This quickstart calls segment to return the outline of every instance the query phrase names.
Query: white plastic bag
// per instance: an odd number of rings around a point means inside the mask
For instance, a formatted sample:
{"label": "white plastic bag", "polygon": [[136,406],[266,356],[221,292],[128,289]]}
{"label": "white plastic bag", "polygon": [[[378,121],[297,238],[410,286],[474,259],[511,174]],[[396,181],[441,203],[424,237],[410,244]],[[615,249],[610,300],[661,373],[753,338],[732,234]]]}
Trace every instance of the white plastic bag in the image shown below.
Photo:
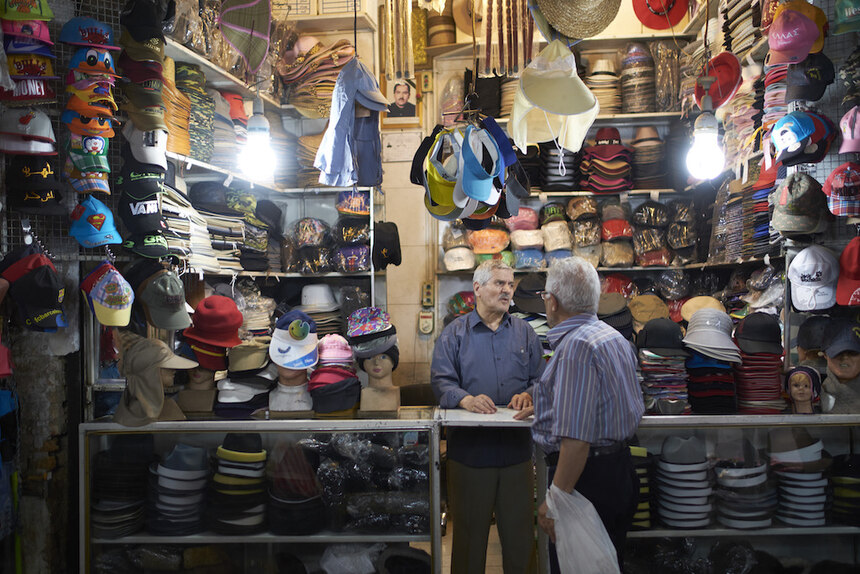
{"label": "white plastic bag", "polygon": [[385,544],[379,543],[373,545],[357,544],[334,544],[327,546],[320,561],[320,566],[326,574],[374,574],[376,569],[374,564],[379,555],[385,548]]}
{"label": "white plastic bag", "polygon": [[553,484],[547,493],[546,500],[548,511],[547,516],[555,521],[556,548],[561,574],[620,574],[616,551],[612,542],[596,510],[588,499],[575,490],[571,495],[563,491]]}

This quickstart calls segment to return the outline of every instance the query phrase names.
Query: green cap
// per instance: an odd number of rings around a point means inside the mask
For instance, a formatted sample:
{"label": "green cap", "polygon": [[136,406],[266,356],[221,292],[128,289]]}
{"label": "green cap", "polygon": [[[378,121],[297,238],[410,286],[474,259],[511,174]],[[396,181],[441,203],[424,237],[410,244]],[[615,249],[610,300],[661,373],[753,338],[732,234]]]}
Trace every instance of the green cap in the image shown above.
{"label": "green cap", "polygon": [[770,203],[775,207],[771,223],[774,229],[784,233],[813,233],[818,230],[823,216],[827,210],[826,198],[819,183],[813,178],[807,174],[798,172],[788,176],[782,183],[770,196]]}

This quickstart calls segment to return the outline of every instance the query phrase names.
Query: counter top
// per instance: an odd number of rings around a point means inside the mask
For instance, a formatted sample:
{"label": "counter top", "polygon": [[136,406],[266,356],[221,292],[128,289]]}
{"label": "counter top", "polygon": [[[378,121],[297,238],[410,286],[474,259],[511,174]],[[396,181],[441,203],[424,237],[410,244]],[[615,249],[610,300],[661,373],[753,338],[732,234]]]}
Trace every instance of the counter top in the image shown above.
{"label": "counter top", "polygon": [[434,419],[444,426],[455,427],[479,427],[483,426],[502,427],[530,427],[534,418],[520,421],[513,418],[514,414],[519,411],[508,408],[499,408],[494,414],[483,414],[475,413],[462,409],[444,409],[438,408]]}

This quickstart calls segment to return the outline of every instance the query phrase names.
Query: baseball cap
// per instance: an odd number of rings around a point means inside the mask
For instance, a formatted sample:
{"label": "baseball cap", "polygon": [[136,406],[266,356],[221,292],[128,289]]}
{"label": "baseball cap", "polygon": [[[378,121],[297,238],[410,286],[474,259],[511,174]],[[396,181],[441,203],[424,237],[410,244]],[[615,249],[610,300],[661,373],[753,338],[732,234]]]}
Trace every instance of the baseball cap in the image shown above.
{"label": "baseball cap", "polygon": [[854,237],[843,250],[839,260],[839,277],[837,285],[836,298],[836,304],[844,306],[860,306],[860,237]]}
{"label": "baseball cap", "polygon": [[826,342],[829,338],[832,324],[832,318],[825,316],[813,315],[800,324],[796,339],[796,345],[806,350],[821,350],[826,346]]}
{"label": "baseball cap", "polygon": [[847,153],[855,153],[860,152],[860,122],[858,116],[860,113],[860,107],[854,106],[847,112],[842,117],[839,123],[843,138],[839,151],[840,154]]}
{"label": "baseball cap", "polygon": [[689,353],[685,350],[683,342],[683,334],[680,326],[669,318],[660,317],[647,321],[636,337],[636,344],[638,349],[645,349],[662,356],[688,357]]}
{"label": "baseball cap", "polygon": [[163,97],[163,81],[156,79],[151,79],[144,82],[127,83],[123,87],[123,91],[134,107],[141,109],[149,107],[153,107],[162,106],[164,102]]}
{"label": "baseball cap", "polygon": [[[30,54],[50,58],[55,58],[50,46],[44,43],[29,37],[4,37],[3,45],[7,55],[14,54]],[[37,76],[42,76],[42,74],[37,74]]]}
{"label": "baseball cap", "polygon": [[148,321],[157,328],[169,330],[178,330],[188,328],[191,324],[191,320],[186,308],[184,286],[177,274],[171,271],[161,269],[142,281],[138,289],[138,299],[142,302]]}
{"label": "baseball cap", "polygon": [[860,216],[860,164],[852,162],[847,162],[834,169],[827,178],[823,187],[823,191],[828,199],[828,206],[832,214],[839,216],[852,217]]}
{"label": "baseball cap", "polygon": [[811,245],[796,255],[789,267],[787,275],[791,283],[792,304],[799,311],[807,311],[828,309],[836,304],[836,285],[839,275],[839,264],[835,256],[827,249],[818,245]]}
{"label": "baseball cap", "polygon": [[789,65],[786,78],[785,102],[800,100],[805,101],[816,101],[822,98],[827,87],[835,81],[835,71],[832,61],[822,52],[809,54],[806,59],[799,63]]}
{"label": "baseball cap", "polygon": [[113,30],[109,25],[89,17],[73,17],[62,27],[58,41],[72,45],[85,46],[110,50],[121,50],[114,43]]}
{"label": "baseball cap", "polygon": [[298,370],[310,368],[317,364],[318,358],[318,340],[315,322],[307,315],[301,311],[291,310],[280,317],[277,321],[269,348],[269,356],[277,365],[285,368]]}
{"label": "baseball cap", "polygon": [[129,100],[125,104],[123,108],[127,113],[135,127],[143,131],[149,131],[158,130],[167,131],[167,125],[165,119],[165,108],[163,104],[142,107],[138,107],[133,101]]}
{"label": "baseball cap", "polygon": [[61,115],[61,122],[67,125],[72,133],[83,135],[98,135],[106,138],[110,138],[114,137],[113,122],[112,118],[92,116],[83,116],[79,113],[73,110],[65,109]]}
{"label": "baseball cap", "polygon": [[860,30],[860,3],[856,0],[837,0],[835,7],[835,17],[836,23],[833,29],[833,34],[838,35],[848,33],[852,31]]}
{"label": "baseball cap", "polygon": [[158,194],[154,193],[147,197],[141,198],[133,198],[123,191],[120,196],[118,210],[121,220],[131,234],[145,234],[166,229],[160,209]]}
{"label": "baseball cap", "polygon": [[50,39],[50,34],[47,22],[42,20],[13,20],[5,18],[0,21],[2,24],[2,32],[4,37],[13,37],[28,38],[50,46],[54,44]]}
{"label": "baseball cap", "polygon": [[768,313],[756,312],[748,315],[739,322],[735,330],[735,336],[739,349],[747,354],[766,353],[779,355],[783,353],[781,327],[777,317]]}
{"label": "baseball cap", "polygon": [[75,168],[84,173],[93,172],[110,172],[110,165],[108,159],[109,140],[101,136],[83,136],[71,133],[66,145],[66,150]]}
{"label": "baseball cap", "polygon": [[146,233],[141,233],[135,234],[125,240],[122,244],[124,248],[142,257],[155,258],[159,258],[166,257],[169,253],[169,248],[166,240],[162,234],[157,231]]}
{"label": "baseball cap", "polygon": [[826,197],[823,193],[820,184],[806,173],[791,173],[783,182],[770,196],[770,202],[775,206],[771,223],[773,228],[781,232],[792,233],[812,233],[818,228],[822,213],[826,208]]}
{"label": "baseball cap", "polygon": [[231,348],[242,343],[238,336],[238,330],[244,321],[243,316],[232,299],[218,295],[210,295],[199,302],[192,316],[192,326],[187,328],[183,332],[184,337],[212,345]]}
{"label": "baseball cap", "polygon": [[562,203],[556,202],[550,202],[543,205],[540,209],[539,215],[540,225],[542,226],[554,221],[565,221],[565,207]]}
{"label": "baseball cap", "polygon": [[591,197],[574,197],[569,200],[567,205],[566,214],[571,221],[576,221],[581,218],[597,217],[598,213],[597,203],[595,199]]}
{"label": "baseball cap", "polygon": [[155,165],[165,170],[167,166],[167,160],[166,156],[168,132],[162,129],[154,129],[147,131],[139,129],[136,124],[131,123],[127,123],[123,130],[123,135],[129,144],[129,149],[134,159],[141,163]]}
{"label": "baseball cap", "polygon": [[108,179],[108,173],[104,172],[82,172],[73,165],[71,158],[67,156],[64,167],[64,173],[75,192],[82,194],[86,194],[99,192],[111,195]]}
{"label": "baseball cap", "polygon": [[846,351],[856,352],[860,352],[860,329],[856,322],[846,319],[839,319],[834,321],[830,324],[833,335],[826,345],[824,349],[827,356],[832,358]]}
{"label": "baseball cap", "polygon": [[[129,26],[128,23],[122,22],[122,33],[120,37],[119,44],[132,59],[139,61],[149,61],[162,62],[164,58],[164,51],[165,43],[162,35],[160,31],[157,35],[147,36],[135,35],[136,25]],[[135,4],[154,4],[155,2],[136,1]]]}
{"label": "baseball cap", "polygon": [[109,51],[102,49],[87,47],[81,47],[74,52],[69,62],[68,69],[75,70],[84,73],[94,75],[104,75],[118,77],[115,67],[113,57]]}
{"label": "baseball cap", "polygon": [[126,52],[122,52],[117,61],[118,68],[122,71],[124,77],[133,83],[138,83],[153,80],[163,81],[164,80],[162,63],[153,61],[138,61],[131,58]]}
{"label": "baseball cap", "polygon": [[61,185],[56,176],[54,163],[44,157],[37,156],[15,155],[10,164],[6,176],[7,195],[10,209],[23,213],[43,215],[67,215],[67,210],[61,203],[62,196],[59,192]]}
{"label": "baseball cap", "polygon": [[86,276],[81,283],[81,289],[86,297],[91,309],[100,323],[105,326],[112,326],[121,327],[129,324],[132,304],[134,300],[134,293],[130,285],[114,266],[109,263],[104,262]]}
{"label": "baseball cap", "polygon": [[30,79],[14,82],[14,87],[11,91],[0,87],[0,101],[13,102],[18,105],[34,105],[44,103],[56,103],[56,94],[46,81],[41,79]]}
{"label": "baseball cap", "polygon": [[[14,136],[18,138],[53,144],[56,140],[50,119],[43,111],[31,108],[8,108],[0,117],[0,135]],[[5,141],[11,138],[0,138]]]}
{"label": "baseball cap", "polygon": [[80,204],[75,207],[70,216],[71,221],[70,234],[85,248],[99,247],[105,245],[122,243],[122,239],[114,224],[113,214],[107,206],[93,196],[88,196]]}
{"label": "baseball cap", "polygon": [[[779,64],[796,63],[803,61],[813,50],[813,46],[821,35],[821,31],[814,21],[806,15],[795,9],[800,2],[788,2],[777,9],[768,33],[769,52],[765,62],[768,67]],[[790,5],[792,9],[786,7]]]}
{"label": "baseball cap", "polygon": [[7,55],[7,63],[10,76],[14,80],[35,79],[48,80],[60,78],[54,74],[52,57],[41,55],[37,53],[11,53]]}
{"label": "baseball cap", "polygon": [[[802,142],[814,134],[815,128],[812,118],[805,113],[800,111],[796,111],[785,115],[776,122],[771,133],[771,138],[774,145],[780,154],[797,150],[798,146],[802,149],[806,144]],[[779,155],[777,155],[777,162],[779,159]]]}
{"label": "baseball cap", "polygon": [[67,326],[62,305],[64,297],[64,287],[51,260],[36,247],[26,245],[8,253],[0,264],[0,276],[10,283],[9,293],[16,305],[16,315],[22,325],[34,330],[51,330]]}
{"label": "baseball cap", "polygon": [[8,20],[32,20],[49,21],[53,19],[54,15],[49,5],[47,0],[31,0],[27,2],[23,2],[14,0],[2,0],[0,3],[0,18]]}

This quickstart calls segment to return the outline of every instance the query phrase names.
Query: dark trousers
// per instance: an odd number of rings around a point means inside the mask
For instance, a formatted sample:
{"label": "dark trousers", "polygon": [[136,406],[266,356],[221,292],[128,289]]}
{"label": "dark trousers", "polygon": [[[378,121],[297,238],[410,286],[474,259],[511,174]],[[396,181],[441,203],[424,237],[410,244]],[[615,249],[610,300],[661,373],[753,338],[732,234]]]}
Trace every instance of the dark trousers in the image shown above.
{"label": "dark trousers", "polygon": [[[615,547],[619,563],[623,571],[623,550],[627,532],[631,527],[638,503],[639,483],[633,466],[629,448],[604,456],[589,457],[575,489],[592,503],[599,515]],[[549,558],[551,574],[561,574],[555,545],[549,542]],[[547,466],[547,489],[551,486],[557,466]]]}

